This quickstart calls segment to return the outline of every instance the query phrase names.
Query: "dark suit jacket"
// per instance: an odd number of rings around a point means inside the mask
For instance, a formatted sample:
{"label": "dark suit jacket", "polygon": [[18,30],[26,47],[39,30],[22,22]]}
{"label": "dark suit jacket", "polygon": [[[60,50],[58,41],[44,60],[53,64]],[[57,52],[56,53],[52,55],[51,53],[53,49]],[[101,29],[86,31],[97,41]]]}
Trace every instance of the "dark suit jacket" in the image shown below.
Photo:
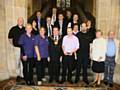
{"label": "dark suit jacket", "polygon": [[[45,21],[42,17],[40,20],[41,27],[44,27],[45,25]],[[38,21],[37,16],[34,20],[36,21],[36,27],[38,30]]]}
{"label": "dark suit jacket", "polygon": [[[48,36],[48,30],[47,23],[45,23],[45,28],[46,32],[45,35]],[[53,32],[53,27],[55,26],[51,25],[52,29],[52,34]]]}
{"label": "dark suit jacket", "polygon": [[61,55],[62,57],[62,38],[63,37],[59,36],[58,45],[55,45],[54,42],[54,36],[53,35],[48,38],[49,42],[49,56],[52,58],[60,58]]}
{"label": "dark suit jacket", "polygon": [[[64,19],[62,27],[62,36],[65,36],[67,33],[67,23]],[[54,24],[54,26],[58,27],[60,30],[60,25],[58,19]]]}

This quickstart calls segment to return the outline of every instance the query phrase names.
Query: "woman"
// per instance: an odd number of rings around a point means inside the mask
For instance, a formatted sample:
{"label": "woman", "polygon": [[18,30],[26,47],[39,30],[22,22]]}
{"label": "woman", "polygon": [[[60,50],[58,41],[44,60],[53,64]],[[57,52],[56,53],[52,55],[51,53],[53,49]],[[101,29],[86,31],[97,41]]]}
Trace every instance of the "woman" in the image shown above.
{"label": "woman", "polygon": [[39,32],[37,28],[36,29],[36,25],[37,25],[35,20],[33,20],[32,25],[33,31],[32,29],[32,34],[37,35],[39,34]]}
{"label": "woman", "polygon": [[42,78],[44,78],[45,74],[45,68],[47,64],[48,52],[48,39],[45,35],[45,28],[41,27],[39,31],[39,35],[36,36],[35,41],[35,50],[37,59],[36,62],[37,76],[38,81],[38,85],[41,85],[42,84],[41,80],[42,82]]}
{"label": "woman", "polygon": [[22,53],[21,54],[23,66],[23,70],[24,78],[27,84],[29,85],[33,85],[34,84],[33,81],[33,68],[34,54],[34,45],[35,39],[34,35],[31,34],[32,29],[32,25],[31,24],[27,24],[26,27],[26,33],[25,33],[22,35],[21,36],[19,40],[19,43],[21,46]]}
{"label": "woman", "polygon": [[96,76],[94,81],[93,84],[95,84],[100,85],[101,79],[101,73],[104,73],[104,64],[106,53],[106,40],[102,37],[102,33],[99,29],[96,33],[96,38],[93,42],[92,47],[91,53],[92,51],[91,55],[93,62],[92,69]]}

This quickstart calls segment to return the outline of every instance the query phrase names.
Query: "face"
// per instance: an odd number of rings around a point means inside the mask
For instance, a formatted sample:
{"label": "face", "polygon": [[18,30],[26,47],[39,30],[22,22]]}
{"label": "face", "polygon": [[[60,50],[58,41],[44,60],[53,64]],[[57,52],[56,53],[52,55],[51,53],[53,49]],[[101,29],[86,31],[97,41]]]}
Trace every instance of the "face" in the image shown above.
{"label": "face", "polygon": [[86,23],[82,23],[81,27],[81,31],[87,31],[87,28]]}
{"label": "face", "polygon": [[73,29],[73,31],[77,32],[78,30],[78,25],[75,25]]}
{"label": "face", "polygon": [[73,16],[73,20],[76,21],[78,20],[78,15],[76,14]]}
{"label": "face", "polygon": [[36,26],[36,22],[34,20],[32,23],[33,28],[34,27]]}
{"label": "face", "polygon": [[67,33],[70,37],[73,33],[71,28],[70,28],[67,29]]}
{"label": "face", "polygon": [[39,32],[41,36],[42,35],[45,35],[45,29],[44,28],[40,28]]}
{"label": "face", "polygon": [[56,14],[57,13],[57,9],[55,8],[53,8],[52,11],[53,14]]}
{"label": "face", "polygon": [[88,20],[87,22],[87,26],[90,27],[91,27],[91,21]]}
{"label": "face", "polygon": [[96,38],[100,38],[102,35],[102,33],[100,32],[96,32]]}
{"label": "face", "polygon": [[49,16],[47,19],[47,23],[50,24],[51,24],[51,18]]}
{"label": "face", "polygon": [[17,23],[19,26],[23,26],[24,21],[22,17],[19,17],[17,21]]}
{"label": "face", "polygon": [[27,33],[31,33],[32,29],[32,25],[28,24],[26,26],[26,31]]}
{"label": "face", "polygon": [[62,14],[59,14],[59,18],[58,16],[59,20],[63,20],[64,18]]}
{"label": "face", "polygon": [[41,12],[37,12],[37,14],[36,14],[39,19],[41,16]]}
{"label": "face", "polygon": [[59,32],[58,28],[53,28],[53,35],[57,36],[58,34],[59,36]]}
{"label": "face", "polygon": [[67,11],[66,14],[67,17],[71,17],[72,15],[70,11]]}
{"label": "face", "polygon": [[114,39],[115,35],[115,32],[111,31],[111,33],[110,31],[108,36],[110,39]]}

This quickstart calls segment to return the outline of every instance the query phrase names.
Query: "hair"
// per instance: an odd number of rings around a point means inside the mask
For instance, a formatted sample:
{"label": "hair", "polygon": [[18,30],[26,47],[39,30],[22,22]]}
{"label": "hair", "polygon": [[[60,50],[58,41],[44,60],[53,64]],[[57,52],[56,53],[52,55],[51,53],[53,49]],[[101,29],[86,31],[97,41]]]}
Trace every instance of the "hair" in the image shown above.
{"label": "hair", "polygon": [[115,32],[111,30],[109,32],[108,30],[108,35],[112,32],[114,32],[115,35]]}
{"label": "hair", "polygon": [[53,31],[55,27],[56,28],[59,30],[60,29],[56,26],[54,26],[53,29]]}
{"label": "hair", "polygon": [[102,36],[103,34],[103,33],[99,28],[96,32],[96,33],[99,32],[100,32]]}
{"label": "hair", "polygon": [[45,27],[41,26],[43,27],[40,27],[39,31],[42,29],[46,30],[45,29]]}

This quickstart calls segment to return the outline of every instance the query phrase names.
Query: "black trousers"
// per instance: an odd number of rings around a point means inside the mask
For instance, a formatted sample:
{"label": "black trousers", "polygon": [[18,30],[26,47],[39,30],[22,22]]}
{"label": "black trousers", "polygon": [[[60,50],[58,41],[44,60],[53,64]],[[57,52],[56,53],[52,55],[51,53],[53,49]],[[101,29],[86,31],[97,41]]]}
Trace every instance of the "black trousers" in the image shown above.
{"label": "black trousers", "polygon": [[22,60],[23,67],[23,71],[24,79],[26,82],[26,83],[30,82],[31,84],[33,81],[33,64],[34,58],[27,58],[27,60],[25,61]]}
{"label": "black trousers", "polygon": [[57,80],[55,81],[59,80],[60,72],[60,57],[56,57],[58,56],[54,57],[50,57],[49,68],[49,72],[50,80]]}
{"label": "black trousers", "polygon": [[77,67],[76,65],[76,80],[79,80],[81,70],[82,68],[82,76],[84,81],[88,81],[87,69],[88,67],[88,56],[86,55],[78,55],[77,65],[76,63]]}
{"label": "black trousers", "polygon": [[[70,81],[71,81],[73,68],[73,63],[75,59],[74,55],[70,56],[66,55],[68,56],[64,56],[63,58],[62,65],[62,81],[66,81],[66,77],[67,75],[67,80]],[[67,72],[68,70],[68,74]]]}
{"label": "black trousers", "polygon": [[43,80],[41,79],[44,78],[45,74],[45,69],[47,65],[47,58],[41,58],[41,60],[40,61],[36,60],[36,64],[35,65],[36,67],[37,79],[39,81]]}

